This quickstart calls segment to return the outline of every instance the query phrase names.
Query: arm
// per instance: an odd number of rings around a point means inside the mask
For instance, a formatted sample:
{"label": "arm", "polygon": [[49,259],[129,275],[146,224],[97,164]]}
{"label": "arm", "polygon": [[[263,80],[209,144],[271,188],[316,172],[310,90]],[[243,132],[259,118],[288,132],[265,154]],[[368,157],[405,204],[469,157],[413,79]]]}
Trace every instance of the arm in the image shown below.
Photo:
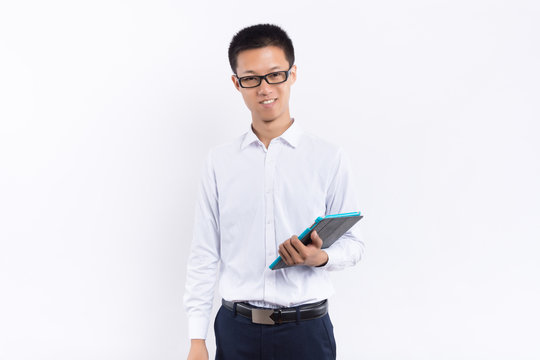
{"label": "arm", "polygon": [[195,214],[193,238],[187,268],[186,284],[184,298],[184,306],[187,312],[189,333],[189,339],[206,339],[213,300],[218,264],[220,257],[218,199],[216,182],[210,154],[207,159],[203,172]]}
{"label": "arm", "polygon": [[[333,178],[330,182],[327,190],[326,207],[326,215],[358,211],[360,208],[358,202],[354,184],[350,162],[342,148],[340,148],[337,155],[336,168]],[[340,270],[346,267],[354,265],[359,262],[362,257],[364,250],[364,243],[357,223],[329,248],[325,249],[328,255],[328,261],[323,268],[329,270]]]}
{"label": "arm", "polygon": [[[304,265],[322,267],[328,270],[338,270],[355,264],[361,259],[364,248],[364,244],[358,231],[357,225],[355,225],[330,247],[324,250],[320,249],[323,242],[316,232],[312,232],[311,238],[312,242],[306,246],[294,235],[280,245],[278,251],[284,262],[288,265]],[[336,168],[327,189],[326,206],[326,215],[357,211],[359,208],[357,202],[356,195],[353,188],[353,184],[349,162],[341,148],[337,153]]]}

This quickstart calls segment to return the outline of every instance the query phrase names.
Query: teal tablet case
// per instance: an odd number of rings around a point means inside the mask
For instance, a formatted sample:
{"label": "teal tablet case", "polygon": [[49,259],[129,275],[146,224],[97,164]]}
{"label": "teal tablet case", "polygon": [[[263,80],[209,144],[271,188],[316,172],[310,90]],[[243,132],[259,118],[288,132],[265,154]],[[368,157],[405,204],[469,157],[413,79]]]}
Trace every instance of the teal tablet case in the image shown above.
{"label": "teal tablet case", "polygon": [[[341,214],[328,215],[324,217],[318,217],[312,226],[306,229],[298,238],[303,244],[308,245],[311,241],[311,233],[315,230],[323,241],[322,249],[328,248],[363,217],[359,212],[350,212]],[[273,270],[289,267],[282,260],[280,255],[269,267]]]}

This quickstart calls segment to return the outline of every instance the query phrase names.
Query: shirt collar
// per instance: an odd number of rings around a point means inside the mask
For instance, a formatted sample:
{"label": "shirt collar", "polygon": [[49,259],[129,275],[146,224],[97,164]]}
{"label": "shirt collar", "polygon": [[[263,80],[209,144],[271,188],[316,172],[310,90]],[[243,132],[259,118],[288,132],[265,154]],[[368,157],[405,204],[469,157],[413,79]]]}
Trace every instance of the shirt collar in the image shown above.
{"label": "shirt collar", "polygon": [[251,125],[250,124],[250,129],[246,134],[245,132],[244,138],[241,145],[241,150],[245,149],[246,147],[255,142],[259,142],[259,140],[258,138],[253,131],[253,129]]}
{"label": "shirt collar", "polygon": [[[296,148],[298,144],[301,133],[301,129],[297,123],[296,119],[292,119],[292,123],[286,131],[276,138],[280,138],[294,148]],[[244,138],[241,145],[241,150],[245,149],[246,147],[255,142],[260,142],[260,141],[254,132],[252,126],[250,126],[250,130],[246,133],[245,132]]]}

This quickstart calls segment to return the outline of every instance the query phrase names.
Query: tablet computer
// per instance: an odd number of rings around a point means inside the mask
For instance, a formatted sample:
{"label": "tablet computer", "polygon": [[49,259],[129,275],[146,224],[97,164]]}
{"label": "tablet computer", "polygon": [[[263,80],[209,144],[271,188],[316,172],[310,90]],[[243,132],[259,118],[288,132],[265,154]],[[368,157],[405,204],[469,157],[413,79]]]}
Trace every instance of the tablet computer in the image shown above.
{"label": "tablet computer", "polygon": [[[363,217],[359,212],[350,212],[341,214],[328,215],[324,217],[318,217],[315,221],[312,226],[308,227],[298,238],[305,245],[311,244],[311,233],[315,230],[323,241],[322,249],[329,247]],[[269,267],[273,270],[289,267],[279,256]]]}

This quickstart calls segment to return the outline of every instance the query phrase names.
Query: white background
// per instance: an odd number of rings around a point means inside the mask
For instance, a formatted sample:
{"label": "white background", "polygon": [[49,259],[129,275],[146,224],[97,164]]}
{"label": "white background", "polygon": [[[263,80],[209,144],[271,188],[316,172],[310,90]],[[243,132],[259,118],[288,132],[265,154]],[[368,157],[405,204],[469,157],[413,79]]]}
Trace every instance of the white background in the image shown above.
{"label": "white background", "polygon": [[[368,245],[365,257],[357,267],[333,274],[338,293],[330,302],[340,359],[540,359],[540,313],[540,156],[539,65],[540,6],[534,1],[400,1],[266,2],[244,1],[183,3],[179,1],[5,1],[0,4],[0,360],[184,359],[188,350],[187,329],[182,300],[199,173],[207,150],[248,130],[251,117],[230,79],[227,50],[231,37],[242,27],[261,22],[273,22],[286,28],[297,49],[298,80],[292,89],[291,113],[306,129],[346,148],[353,162],[363,213],[362,228]],[[210,331],[208,343],[213,357],[213,335]]]}

